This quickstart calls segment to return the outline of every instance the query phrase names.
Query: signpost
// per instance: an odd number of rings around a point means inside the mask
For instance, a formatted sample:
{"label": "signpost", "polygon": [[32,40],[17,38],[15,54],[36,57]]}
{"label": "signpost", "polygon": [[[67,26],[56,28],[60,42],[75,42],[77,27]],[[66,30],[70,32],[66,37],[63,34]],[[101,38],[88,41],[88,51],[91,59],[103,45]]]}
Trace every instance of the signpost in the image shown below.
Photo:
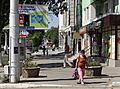
{"label": "signpost", "polygon": [[10,82],[14,83],[19,81],[20,79],[20,74],[19,70],[20,72],[19,61],[19,46],[18,42],[19,30],[19,26],[18,25],[19,21],[18,6],[19,0],[10,0],[10,23],[9,27],[10,25],[9,38],[9,64],[10,72],[9,77],[10,75],[9,79],[10,77]]}

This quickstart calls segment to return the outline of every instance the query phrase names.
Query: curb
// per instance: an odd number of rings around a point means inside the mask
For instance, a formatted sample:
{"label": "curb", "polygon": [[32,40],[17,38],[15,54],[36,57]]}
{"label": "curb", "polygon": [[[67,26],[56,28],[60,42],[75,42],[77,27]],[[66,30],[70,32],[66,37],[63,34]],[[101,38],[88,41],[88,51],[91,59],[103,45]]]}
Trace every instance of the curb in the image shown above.
{"label": "curb", "polygon": [[110,87],[118,87],[119,86],[120,88],[120,82],[112,82],[110,85]]}
{"label": "curb", "polygon": [[6,88],[4,89],[9,88],[9,89],[12,88],[33,88],[46,87],[52,87],[50,88],[54,87],[59,88],[64,87],[69,88],[67,87],[72,87],[72,85],[64,85],[50,84],[38,84],[26,83],[22,84],[24,83],[20,84],[22,83],[13,84],[7,83],[2,83],[4,84],[0,84],[0,88],[3,88],[1,89]]}

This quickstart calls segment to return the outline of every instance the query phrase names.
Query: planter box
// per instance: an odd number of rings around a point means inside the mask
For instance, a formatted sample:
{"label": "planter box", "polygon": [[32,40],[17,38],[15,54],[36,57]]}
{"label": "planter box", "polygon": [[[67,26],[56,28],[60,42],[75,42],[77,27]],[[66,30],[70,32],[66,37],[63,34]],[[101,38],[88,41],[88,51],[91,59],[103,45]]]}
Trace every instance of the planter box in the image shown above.
{"label": "planter box", "polygon": [[40,68],[34,67],[32,68],[23,68],[22,71],[22,77],[25,78],[34,77],[38,77],[39,75]]}
{"label": "planter box", "polygon": [[85,68],[85,75],[88,76],[101,76],[102,68],[102,66],[93,66],[91,67]]}

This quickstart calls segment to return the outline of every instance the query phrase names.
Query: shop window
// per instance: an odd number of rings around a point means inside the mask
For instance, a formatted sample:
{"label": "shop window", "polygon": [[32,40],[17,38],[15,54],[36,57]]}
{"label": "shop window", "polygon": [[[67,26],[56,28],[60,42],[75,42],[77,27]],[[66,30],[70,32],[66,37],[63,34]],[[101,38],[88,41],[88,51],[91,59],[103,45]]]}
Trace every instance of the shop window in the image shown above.
{"label": "shop window", "polygon": [[111,39],[110,35],[111,37],[111,32],[109,31],[110,32],[106,32],[102,34],[102,56],[107,57],[109,57],[111,52]]}
{"label": "shop window", "polygon": [[108,13],[109,12],[108,3],[109,2],[105,2],[104,5],[104,13]]}
{"label": "shop window", "polygon": [[100,34],[94,34],[92,40],[92,55],[101,56],[101,39],[102,39]]}

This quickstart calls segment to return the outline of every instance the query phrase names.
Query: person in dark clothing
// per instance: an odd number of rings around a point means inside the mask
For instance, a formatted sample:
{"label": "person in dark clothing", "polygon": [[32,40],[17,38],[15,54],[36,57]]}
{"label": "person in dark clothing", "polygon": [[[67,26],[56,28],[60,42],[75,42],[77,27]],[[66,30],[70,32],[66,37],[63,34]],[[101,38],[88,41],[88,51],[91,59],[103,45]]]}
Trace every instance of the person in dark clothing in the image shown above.
{"label": "person in dark clothing", "polygon": [[46,50],[45,46],[43,46],[43,55],[45,55],[45,50]]}

